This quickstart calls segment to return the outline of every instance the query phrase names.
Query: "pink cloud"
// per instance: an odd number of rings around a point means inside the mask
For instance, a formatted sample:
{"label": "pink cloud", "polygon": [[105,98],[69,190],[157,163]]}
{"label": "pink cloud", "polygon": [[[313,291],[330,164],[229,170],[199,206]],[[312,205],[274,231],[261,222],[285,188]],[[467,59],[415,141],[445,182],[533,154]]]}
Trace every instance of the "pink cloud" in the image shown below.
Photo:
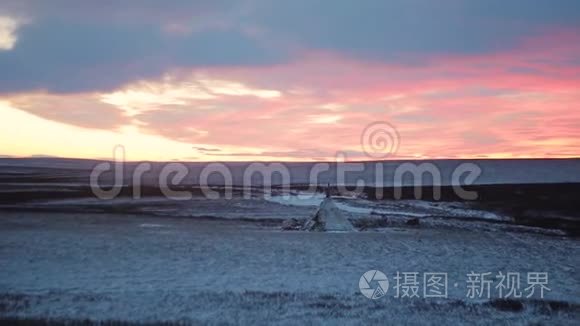
{"label": "pink cloud", "polygon": [[[181,69],[167,73],[173,77],[165,88],[179,87],[180,92],[187,91],[184,85],[197,85],[196,91],[206,92],[208,96],[169,98],[173,101],[155,101],[129,119],[145,132],[193,144],[203,144],[211,149],[230,148],[226,151],[213,151],[216,160],[233,159],[242,154],[231,148],[258,148],[256,155],[267,158],[287,157],[302,160],[331,158],[338,149],[358,153],[356,158],[363,159],[359,142],[364,127],[376,121],[388,121],[399,130],[401,141],[398,157],[562,157],[580,154],[580,89],[580,38],[573,33],[557,31],[552,34],[524,40],[512,50],[488,55],[450,56],[430,57],[415,65],[403,65],[357,61],[330,53],[304,53],[301,59],[288,64],[259,67],[240,67],[196,69]],[[24,97],[23,109],[41,116],[81,126],[92,126],[90,115],[62,116],[54,113],[56,104],[53,100],[43,103],[31,101]],[[220,92],[201,82],[199,76],[210,80],[231,81]],[[59,95],[63,107],[78,103],[80,95]],[[174,96],[179,93],[165,90],[155,96]],[[92,110],[92,103],[82,107],[71,113]],[[117,124],[127,123],[126,117],[117,117]],[[151,91],[151,86],[139,90]],[[141,86],[127,85],[127,89]],[[162,81],[150,81],[151,85]]]}

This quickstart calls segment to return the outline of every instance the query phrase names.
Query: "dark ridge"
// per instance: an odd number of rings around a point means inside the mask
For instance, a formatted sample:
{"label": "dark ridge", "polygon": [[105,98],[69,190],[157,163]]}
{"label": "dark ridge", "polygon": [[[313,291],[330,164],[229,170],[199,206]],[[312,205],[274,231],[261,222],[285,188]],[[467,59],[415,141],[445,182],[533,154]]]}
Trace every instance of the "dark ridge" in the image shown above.
{"label": "dark ridge", "polygon": [[43,326],[120,326],[155,325],[170,326],[193,325],[202,325],[202,323],[189,320],[180,322],[157,321],[153,322],[134,322],[118,320],[112,320],[98,321],[86,319],[85,320],[75,319],[53,319],[31,318],[7,317],[0,317],[0,324],[4,325],[25,326],[34,326],[38,325]]}
{"label": "dark ridge", "polygon": [[[557,184],[510,184],[465,186],[464,190],[477,192],[477,199],[469,202],[472,208],[494,212],[511,217],[514,224],[549,229],[561,230],[570,236],[580,237],[580,187],[580,183],[559,183]],[[43,186],[41,182],[37,185],[31,180],[27,180],[35,185],[16,186],[0,184],[0,205],[4,206],[1,210],[34,209],[23,205],[41,201],[64,199],[96,198],[89,186]],[[389,187],[380,189],[384,195],[378,199],[379,189],[372,187],[365,187],[362,196],[370,200],[391,200],[395,198],[395,188]],[[123,204],[110,204],[104,208],[90,207],[79,205],[86,212],[94,212],[143,213]],[[456,193],[452,186],[441,186],[441,202],[464,201]],[[142,197],[164,197],[162,188],[151,186],[144,186],[140,188]],[[199,186],[171,186],[171,190],[188,192],[195,196],[204,196],[203,192]],[[435,202],[433,186],[421,187],[422,195],[420,199]],[[415,199],[415,187],[400,187],[401,199]],[[133,186],[122,186],[119,198],[131,198],[133,194]],[[252,187],[252,196],[258,197],[263,195],[264,188]],[[292,192],[309,189],[309,185],[293,185],[290,190]],[[233,196],[241,196],[243,193],[241,188],[233,188]],[[211,190],[217,191],[222,197],[226,190],[222,187],[216,187]],[[336,187],[330,187],[330,192],[334,194],[341,194]],[[282,187],[274,187],[274,192],[282,192]],[[326,187],[321,186],[316,189],[321,192],[325,191]],[[42,208],[46,211],[53,208]],[[491,223],[498,223],[493,221],[484,221]],[[55,211],[60,210],[56,206]]]}

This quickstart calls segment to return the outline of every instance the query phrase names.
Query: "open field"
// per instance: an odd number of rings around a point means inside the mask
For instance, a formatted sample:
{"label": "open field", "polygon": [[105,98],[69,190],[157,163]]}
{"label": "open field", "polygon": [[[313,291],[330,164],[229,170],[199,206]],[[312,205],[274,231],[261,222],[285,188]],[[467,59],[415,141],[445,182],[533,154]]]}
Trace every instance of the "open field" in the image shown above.
{"label": "open field", "polygon": [[[580,253],[580,242],[568,238],[522,233],[435,229],[427,227],[386,228],[377,231],[345,233],[282,232],[274,228],[247,222],[184,219],[105,214],[4,213],[0,221],[0,301],[4,318],[40,318],[89,320],[221,322],[230,323],[267,321],[289,323],[327,320],[338,323],[389,322],[429,322],[435,324],[464,321],[475,322],[502,320],[525,324],[545,321],[573,325],[580,317],[580,280],[577,276],[577,258]],[[466,298],[466,274],[472,272],[519,272],[540,271],[550,273],[550,290],[542,301],[538,298],[522,299],[523,307],[507,308],[487,299],[473,300]],[[375,301],[363,297],[358,290],[358,281],[363,272],[377,268],[392,277],[397,271],[448,272],[449,284],[449,299],[396,299],[392,288],[385,297]]]}
{"label": "open field", "polygon": [[[479,184],[469,187],[479,195],[476,201],[462,201],[455,197],[450,186],[442,186],[442,200],[433,201],[431,187],[422,188],[424,196],[421,200],[414,198],[412,188],[402,187],[402,200],[392,200],[394,187],[383,188],[384,199],[374,198],[377,188],[367,187],[357,196],[342,194],[333,188],[335,205],[355,227],[355,231],[342,233],[291,231],[280,230],[285,220],[292,219],[302,222],[311,217],[324,197],[322,193],[307,192],[305,185],[295,184],[286,198],[276,186],[270,198],[258,187],[252,188],[251,198],[244,198],[239,187],[234,189],[232,199],[210,200],[202,196],[201,188],[191,185],[172,186],[172,190],[189,190],[194,197],[177,201],[164,198],[162,189],[153,184],[143,185],[141,199],[133,199],[130,185],[124,186],[119,197],[111,200],[97,200],[88,185],[86,168],[80,169],[76,160],[72,170],[6,166],[0,168],[0,321],[7,323],[36,324],[90,324],[102,322],[113,325],[150,323],[183,324],[308,324],[325,322],[335,324],[491,324],[496,323],[577,325],[580,318],[580,280],[577,269],[580,246],[578,238],[580,183]],[[396,298],[395,277],[397,272],[448,273],[448,295],[443,298]],[[499,272],[521,273],[521,289],[525,288],[527,272],[540,272],[549,274],[548,288],[543,298],[537,295],[501,300],[496,288]],[[376,300],[366,299],[359,290],[359,280],[365,272],[374,269],[385,272],[391,284],[385,296]],[[490,273],[492,284],[490,296],[468,297],[468,273]],[[570,165],[579,161],[562,161]]]}

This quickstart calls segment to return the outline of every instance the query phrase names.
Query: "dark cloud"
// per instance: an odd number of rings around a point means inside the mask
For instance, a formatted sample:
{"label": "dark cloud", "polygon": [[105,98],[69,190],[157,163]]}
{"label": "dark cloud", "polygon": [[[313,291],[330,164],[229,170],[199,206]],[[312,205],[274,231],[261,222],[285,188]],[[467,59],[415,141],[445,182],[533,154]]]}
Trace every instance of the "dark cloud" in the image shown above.
{"label": "dark cloud", "polygon": [[98,1],[56,0],[49,1],[27,0],[3,0],[0,9],[0,14],[9,14],[27,17],[38,17],[69,21],[84,22],[136,22],[140,23],[147,22],[154,23],[190,20],[206,16],[221,16],[225,13],[233,13],[240,10],[239,1],[231,0],[196,1],[186,0],[172,0],[170,4],[164,1],[152,0],[126,1],[112,1],[108,0]]}
{"label": "dark cloud", "polygon": [[303,0],[280,3],[267,2],[261,9],[258,21],[275,35],[302,44],[306,47],[338,51],[367,59],[408,61],[414,63],[413,57],[436,53],[479,53],[513,46],[514,40],[521,36],[532,34],[547,26],[580,26],[580,1],[566,0],[556,3],[544,0],[523,0],[505,1],[499,0],[477,1],[462,1],[454,0],[440,1],[408,0],[334,1],[330,4],[326,1],[307,1]]}
{"label": "dark cloud", "polygon": [[254,40],[238,32],[211,31],[180,37],[169,37],[158,27],[149,25],[103,24],[85,24],[47,21],[24,26],[19,33],[18,45],[11,51],[0,52],[0,92],[12,92],[41,89],[59,93],[89,91],[102,91],[111,90],[130,81],[159,76],[168,69],[178,66],[205,66],[259,65],[275,62],[277,58],[274,52],[262,47]]}
{"label": "dark cloud", "polygon": [[[0,52],[0,93],[42,89],[57,92],[74,92],[92,90],[110,90],[130,81],[159,76],[173,67],[230,66],[273,64],[289,60],[295,51],[328,50],[366,60],[376,60],[415,64],[423,57],[434,54],[457,54],[489,52],[510,47],[520,38],[537,33],[546,28],[580,28],[580,2],[573,0],[548,1],[544,0],[431,1],[423,0],[402,0],[332,1],[310,0],[280,1],[253,0],[243,1],[172,1],[168,3],[160,1],[107,1],[89,2],[67,1],[24,1],[4,1],[0,6],[0,14],[29,18],[29,22],[18,30],[18,41],[13,50]],[[171,29],[181,31],[181,35],[172,35]]]}
{"label": "dark cloud", "polygon": [[193,146],[192,148],[197,151],[202,152],[220,152],[221,150],[217,148],[208,148],[196,146]]}
{"label": "dark cloud", "polygon": [[327,151],[323,151],[315,149],[295,149],[297,150],[281,151],[265,151],[258,153],[252,152],[222,153],[205,153],[205,154],[213,156],[251,157],[262,157],[285,158],[290,157],[302,159],[315,160],[320,160],[326,158],[336,156],[336,152]]}

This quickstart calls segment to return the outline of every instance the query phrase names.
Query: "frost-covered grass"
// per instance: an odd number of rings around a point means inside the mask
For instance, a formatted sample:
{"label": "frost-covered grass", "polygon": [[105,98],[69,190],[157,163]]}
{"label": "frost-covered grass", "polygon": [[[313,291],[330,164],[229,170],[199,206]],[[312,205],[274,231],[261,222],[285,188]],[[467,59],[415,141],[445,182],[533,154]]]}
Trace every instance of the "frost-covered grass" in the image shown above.
{"label": "frost-covered grass", "polygon": [[[527,324],[536,323],[577,324],[580,284],[577,274],[577,258],[580,253],[579,240],[554,236],[486,230],[433,228],[422,224],[418,227],[390,227],[367,232],[336,233],[284,232],[255,223],[229,220],[204,220],[115,214],[0,212],[0,315],[6,318],[18,318],[29,321],[46,320],[57,322],[77,321],[170,322],[240,324],[302,324],[315,323],[354,324],[410,324],[504,323]],[[522,299],[522,310],[517,305],[466,300],[465,274],[472,272],[549,272],[551,290],[543,301],[538,298]],[[369,269],[379,269],[392,278],[396,271],[447,272],[449,279],[449,299],[395,299],[392,287],[386,297],[373,301],[361,296],[357,280]]]}
{"label": "frost-covered grass", "polygon": [[[560,302],[522,299],[518,300],[491,300],[483,302],[467,302],[453,299],[436,301],[421,299],[402,301],[390,298],[374,301],[367,300],[360,295],[326,294],[307,292],[296,293],[286,292],[259,292],[255,291],[235,292],[203,292],[186,293],[179,291],[156,296],[152,293],[126,293],[122,295],[111,294],[98,296],[64,293],[20,296],[19,299],[35,306],[36,311],[44,308],[48,317],[27,317],[31,308],[14,309],[9,316],[0,317],[0,322],[16,322],[26,325],[38,324],[53,325],[131,325],[139,323],[174,325],[203,324],[295,324],[314,323],[337,324],[426,324],[430,325],[472,323],[532,324],[536,323],[565,324],[573,325],[580,316],[580,305]],[[104,308],[110,311],[105,319],[97,317]],[[0,296],[0,303],[10,302],[4,296]],[[127,311],[119,314],[121,307]]]}

